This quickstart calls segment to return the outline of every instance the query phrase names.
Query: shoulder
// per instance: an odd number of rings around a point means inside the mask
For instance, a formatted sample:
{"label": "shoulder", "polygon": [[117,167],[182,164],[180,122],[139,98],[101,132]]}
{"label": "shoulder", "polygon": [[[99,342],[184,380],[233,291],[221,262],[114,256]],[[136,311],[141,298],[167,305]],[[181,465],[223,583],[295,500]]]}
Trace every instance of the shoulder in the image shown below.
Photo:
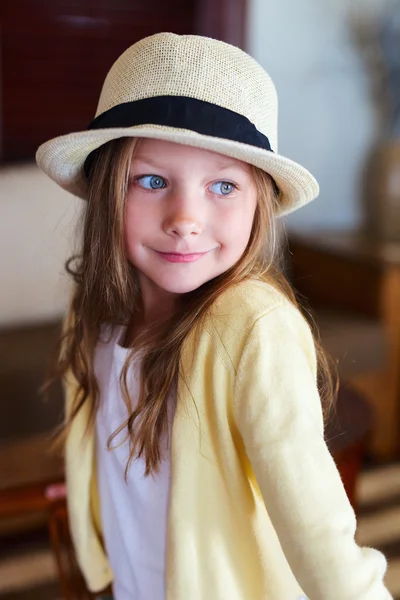
{"label": "shoulder", "polygon": [[306,320],[297,307],[292,304],[288,298],[271,284],[256,280],[250,280],[229,288],[223,293],[213,305],[205,324],[205,328],[211,339],[223,347],[230,357],[236,368],[243,353],[249,346],[260,347],[265,351],[267,347],[290,344],[299,344],[307,353],[311,362],[315,362],[314,353],[314,345],[310,327]]}
{"label": "shoulder", "polygon": [[257,280],[248,280],[239,284],[230,286],[227,290],[220,295],[213,305],[211,313],[214,317],[229,313],[234,314],[236,318],[245,319],[256,319],[263,314],[279,306],[285,305],[288,301],[285,296],[269,283]]}
{"label": "shoulder", "polygon": [[[281,323],[282,327],[286,322],[288,326],[303,328],[304,324],[308,327],[307,321],[296,306],[280,291],[269,283],[257,280],[250,280],[231,287],[223,293],[213,305],[210,311],[209,320],[220,325],[225,324],[228,329],[232,327],[239,329],[246,335],[260,321],[261,328],[265,322],[268,327],[270,322]],[[265,318],[271,314],[271,318]]]}

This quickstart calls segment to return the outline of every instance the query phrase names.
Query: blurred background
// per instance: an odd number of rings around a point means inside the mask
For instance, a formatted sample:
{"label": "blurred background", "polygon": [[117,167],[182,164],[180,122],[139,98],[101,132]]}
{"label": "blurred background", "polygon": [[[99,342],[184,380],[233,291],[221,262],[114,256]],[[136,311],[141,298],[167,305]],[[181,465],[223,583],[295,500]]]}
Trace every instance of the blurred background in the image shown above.
{"label": "blurred background", "polygon": [[84,588],[71,553],[64,500],[55,486],[63,482],[62,458],[51,447],[51,434],[62,419],[62,393],[57,387],[47,403],[37,393],[53,356],[60,323],[67,305],[70,285],[63,266],[76,247],[75,230],[81,216],[82,202],[55,186],[33,163],[37,145],[57,135],[85,129],[93,117],[104,76],[118,55],[138,39],[159,31],[202,34],[238,45],[255,57],[273,77],[279,96],[279,152],[303,164],[318,178],[321,190],[319,199],[285,220],[288,236],[287,270],[303,305],[320,330],[322,342],[337,363],[341,378],[337,416],[327,427],[327,439],[359,519],[359,542],[381,548],[389,558],[388,584],[395,598],[400,599],[400,80],[400,0],[390,0],[116,0],[2,0],[0,10],[0,600],[52,600],[90,597]]}

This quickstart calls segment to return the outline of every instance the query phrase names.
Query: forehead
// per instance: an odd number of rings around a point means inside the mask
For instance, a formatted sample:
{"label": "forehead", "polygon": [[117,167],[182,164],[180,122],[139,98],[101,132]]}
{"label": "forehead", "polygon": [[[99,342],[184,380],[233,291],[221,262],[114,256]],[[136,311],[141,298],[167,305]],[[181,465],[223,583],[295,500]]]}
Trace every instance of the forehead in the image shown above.
{"label": "forehead", "polygon": [[160,166],[176,164],[182,166],[186,164],[196,163],[197,166],[202,165],[221,169],[230,168],[238,169],[251,173],[251,166],[247,163],[212,151],[162,140],[144,138],[139,141],[133,158],[133,162],[137,161],[150,162],[152,163],[159,162]]}

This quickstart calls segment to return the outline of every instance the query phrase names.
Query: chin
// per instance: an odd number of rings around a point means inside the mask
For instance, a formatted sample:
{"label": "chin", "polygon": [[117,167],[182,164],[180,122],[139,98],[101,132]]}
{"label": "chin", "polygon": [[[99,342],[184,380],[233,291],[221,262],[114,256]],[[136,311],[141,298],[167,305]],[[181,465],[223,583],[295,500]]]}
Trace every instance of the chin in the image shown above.
{"label": "chin", "polygon": [[162,275],[153,279],[153,282],[160,288],[169,293],[176,294],[183,294],[191,292],[199,288],[208,281],[215,278],[216,274],[212,273],[208,275],[203,273],[203,274],[187,273],[175,273],[171,278],[171,273],[166,273],[157,275]]}
{"label": "chin", "polygon": [[183,294],[191,292],[197,289],[206,282],[204,281],[193,282],[183,281],[173,281],[169,280],[168,282],[163,282],[159,285],[163,290],[172,294]]}

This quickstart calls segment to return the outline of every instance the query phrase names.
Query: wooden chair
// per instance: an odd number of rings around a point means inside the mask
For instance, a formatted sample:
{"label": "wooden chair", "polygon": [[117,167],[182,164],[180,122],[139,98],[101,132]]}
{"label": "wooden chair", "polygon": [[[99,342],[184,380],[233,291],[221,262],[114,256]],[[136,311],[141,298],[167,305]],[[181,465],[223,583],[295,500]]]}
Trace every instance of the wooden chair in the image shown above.
{"label": "wooden chair", "polygon": [[63,596],[63,600],[94,600],[95,596],[88,591],[78,567],[75,557],[68,526],[68,521],[67,508],[65,499],[57,499],[51,505],[49,511],[49,533],[53,551],[57,567],[60,584]]}

